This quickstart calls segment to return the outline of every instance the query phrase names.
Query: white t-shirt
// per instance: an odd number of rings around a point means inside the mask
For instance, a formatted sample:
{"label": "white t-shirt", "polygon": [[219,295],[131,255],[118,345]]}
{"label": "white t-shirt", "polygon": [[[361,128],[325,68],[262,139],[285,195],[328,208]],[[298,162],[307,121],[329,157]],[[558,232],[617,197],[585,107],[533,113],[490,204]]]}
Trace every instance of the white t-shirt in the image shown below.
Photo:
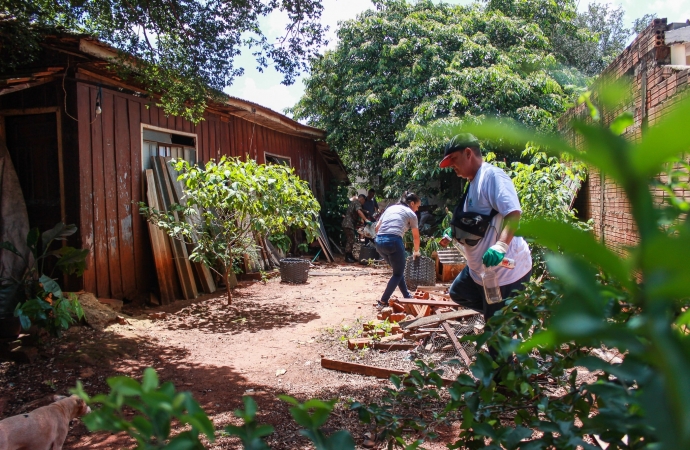
{"label": "white t-shirt", "polygon": [[[495,244],[503,226],[503,218],[510,213],[521,209],[515,188],[509,176],[502,170],[484,161],[470,185],[464,207],[464,211],[475,212],[488,215],[492,209],[498,211],[486,233],[485,237],[474,246],[463,245],[469,268],[470,274],[474,281],[482,285],[481,274],[484,269],[482,258],[488,248]],[[532,266],[531,254],[528,245],[522,237],[514,236],[510,244],[506,257],[515,260],[515,268],[494,267],[498,280],[499,285],[503,286],[517,281],[528,273]]]}
{"label": "white t-shirt", "polygon": [[407,230],[418,228],[418,220],[416,215],[407,205],[400,204],[388,206],[379,220],[380,226],[377,235],[396,235],[402,237]]}

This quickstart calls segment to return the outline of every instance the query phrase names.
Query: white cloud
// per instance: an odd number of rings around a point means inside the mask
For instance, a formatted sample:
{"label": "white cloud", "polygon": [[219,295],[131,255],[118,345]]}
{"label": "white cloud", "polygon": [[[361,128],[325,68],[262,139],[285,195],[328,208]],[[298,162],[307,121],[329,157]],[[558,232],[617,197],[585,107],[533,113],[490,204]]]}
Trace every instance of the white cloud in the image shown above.
{"label": "white cloud", "polygon": [[287,86],[280,84],[272,84],[268,85],[264,84],[258,85],[254,78],[249,78],[245,76],[240,83],[227,93],[229,94],[261,105],[269,108],[275,111],[282,113],[285,108],[293,106],[297,101],[301,93],[301,87],[295,93],[295,86]]}

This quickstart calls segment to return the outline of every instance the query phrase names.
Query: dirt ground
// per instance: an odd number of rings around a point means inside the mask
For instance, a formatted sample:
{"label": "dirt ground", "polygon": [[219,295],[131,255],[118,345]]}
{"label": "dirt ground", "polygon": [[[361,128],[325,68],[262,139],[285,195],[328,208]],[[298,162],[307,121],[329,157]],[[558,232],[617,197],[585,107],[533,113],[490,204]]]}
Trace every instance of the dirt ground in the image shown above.
{"label": "dirt ground", "polygon": [[[171,380],[178,390],[188,390],[207,412],[219,431],[230,423],[239,424],[232,411],[242,406],[242,395],[252,395],[259,405],[258,421],[272,424],[276,431],[266,439],[273,449],[294,449],[309,448],[307,441],[299,435],[299,427],[290,417],[287,405],[276,398],[281,394],[291,395],[302,401],[312,398],[370,401],[380,395],[389,381],[326,370],[320,367],[321,355],[348,355],[338,337],[340,329],[376,318],[375,302],[379,298],[390,275],[383,269],[355,265],[319,265],[305,285],[282,284],[279,277],[265,282],[244,282],[234,291],[233,308],[229,308],[223,292],[190,301],[179,301],[169,306],[133,311],[126,306],[123,312],[134,315],[127,324],[110,326],[103,332],[84,326],[73,327],[59,339],[44,341],[34,362],[29,364],[0,363],[0,418],[24,412],[47,403],[53,393],[65,394],[80,379],[90,394],[107,392],[106,378],[117,375],[141,376],[143,369],[150,366],[156,369],[162,382]],[[68,449],[101,449],[132,448],[133,444],[126,436],[107,433],[89,433],[80,421],[76,420],[63,448]],[[341,406],[336,408],[325,430],[349,429],[359,447],[368,428],[357,420],[356,414]],[[235,438],[219,437],[208,449],[233,449],[241,447]],[[445,448],[443,441],[425,448]],[[159,319],[150,319],[150,313],[159,313]]]}

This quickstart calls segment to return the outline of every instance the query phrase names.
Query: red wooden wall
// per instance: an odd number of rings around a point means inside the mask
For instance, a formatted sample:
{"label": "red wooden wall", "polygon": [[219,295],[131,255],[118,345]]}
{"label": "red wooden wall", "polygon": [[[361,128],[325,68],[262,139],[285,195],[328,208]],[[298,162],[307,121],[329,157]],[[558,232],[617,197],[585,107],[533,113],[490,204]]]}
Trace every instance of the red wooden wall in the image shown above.
{"label": "red wooden wall", "polygon": [[162,110],[138,97],[102,88],[102,114],[94,117],[97,89],[93,84],[77,83],[79,179],[80,230],[83,247],[90,249],[83,281],[85,290],[104,298],[144,299],[157,285],[151,253],[147,225],[138,212],[137,202],[142,201],[141,138],[141,124],[197,134],[198,159],[202,162],[225,155],[243,157],[248,154],[260,163],[264,163],[264,152],[290,157],[292,166],[300,177],[309,182],[318,200],[323,201],[330,174],[313,140],[285,134],[234,116],[206,112],[203,122],[196,125],[179,117],[166,117]]}

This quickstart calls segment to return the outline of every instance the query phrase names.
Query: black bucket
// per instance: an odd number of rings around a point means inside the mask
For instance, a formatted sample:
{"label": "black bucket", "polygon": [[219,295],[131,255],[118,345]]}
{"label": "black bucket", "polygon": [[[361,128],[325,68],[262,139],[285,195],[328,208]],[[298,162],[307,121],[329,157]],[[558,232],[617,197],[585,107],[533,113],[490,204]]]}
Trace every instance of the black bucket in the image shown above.
{"label": "black bucket", "polygon": [[302,283],[306,283],[308,276],[308,272],[310,265],[310,261],[305,259],[295,258],[285,258],[280,261],[280,267],[281,281],[291,283],[301,284]]}

